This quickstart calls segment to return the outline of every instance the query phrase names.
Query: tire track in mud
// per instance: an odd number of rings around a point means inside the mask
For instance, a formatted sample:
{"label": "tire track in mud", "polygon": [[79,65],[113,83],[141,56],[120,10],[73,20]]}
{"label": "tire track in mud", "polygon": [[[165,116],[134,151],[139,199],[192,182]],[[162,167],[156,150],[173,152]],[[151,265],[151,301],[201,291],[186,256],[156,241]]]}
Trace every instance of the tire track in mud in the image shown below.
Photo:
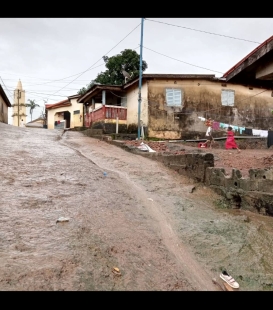
{"label": "tire track in mud", "polygon": [[[104,158],[100,158],[97,160],[91,159],[92,153],[88,155],[81,150],[82,145],[77,145],[77,143],[67,140],[66,142],[60,141],[61,144],[74,150],[76,153],[85,158],[100,169],[104,171],[112,172],[118,174],[123,182],[130,185],[134,190],[147,211],[158,224],[160,233],[162,237],[163,242],[170,253],[172,253],[186,277],[195,288],[194,290],[203,291],[209,290],[212,291],[218,290],[212,282],[213,275],[209,274],[196,260],[185,245],[177,235],[173,229],[171,224],[163,210],[162,202],[157,202],[156,193],[149,193],[142,184],[138,184],[125,172],[118,169],[113,168],[114,166],[119,165],[124,169],[128,168],[128,163],[121,163],[120,159],[112,158],[111,164],[104,162],[100,164]],[[116,147],[108,144],[104,145],[100,141],[100,149],[102,145],[109,148]],[[136,176],[141,183],[142,174]],[[100,150],[100,156],[103,156],[103,150]],[[147,199],[153,197],[152,202]],[[96,150],[92,149],[95,153]],[[125,152],[127,151],[121,150],[119,150]],[[145,158],[141,159],[145,161]],[[135,173],[133,177],[136,177]]]}

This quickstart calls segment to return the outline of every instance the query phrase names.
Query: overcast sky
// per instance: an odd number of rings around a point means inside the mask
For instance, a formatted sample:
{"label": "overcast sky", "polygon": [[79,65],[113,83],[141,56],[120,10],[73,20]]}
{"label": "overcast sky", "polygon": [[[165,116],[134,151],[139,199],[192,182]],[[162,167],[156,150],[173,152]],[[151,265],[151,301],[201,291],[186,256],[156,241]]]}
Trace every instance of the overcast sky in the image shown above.
{"label": "overcast sky", "polygon": [[[135,49],[140,54],[141,18],[0,18],[0,83],[8,96],[12,105],[14,103],[12,94],[20,78],[26,94],[26,104],[29,99],[33,100],[41,106],[33,112],[33,119],[38,118],[44,107],[44,102],[55,103],[77,93],[80,88],[84,87],[101,72],[106,70],[101,56],[113,56],[126,49]],[[148,69],[143,73],[196,74],[215,74],[216,78],[221,76],[260,44],[273,35],[273,18],[148,18],[144,20],[143,43],[143,59],[148,63]],[[8,123],[12,123],[10,107]],[[29,115],[26,121],[30,121]]]}

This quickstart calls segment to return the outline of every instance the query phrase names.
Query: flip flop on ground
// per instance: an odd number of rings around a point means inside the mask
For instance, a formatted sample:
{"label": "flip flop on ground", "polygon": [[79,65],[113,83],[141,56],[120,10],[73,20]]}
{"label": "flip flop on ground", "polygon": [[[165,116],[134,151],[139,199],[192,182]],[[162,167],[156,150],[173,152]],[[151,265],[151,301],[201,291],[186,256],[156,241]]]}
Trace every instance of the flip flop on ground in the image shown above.
{"label": "flip flop on ground", "polygon": [[220,274],[220,278],[223,280],[229,285],[233,288],[237,288],[235,289],[239,288],[239,285],[232,276],[231,276],[225,271],[224,271]]}

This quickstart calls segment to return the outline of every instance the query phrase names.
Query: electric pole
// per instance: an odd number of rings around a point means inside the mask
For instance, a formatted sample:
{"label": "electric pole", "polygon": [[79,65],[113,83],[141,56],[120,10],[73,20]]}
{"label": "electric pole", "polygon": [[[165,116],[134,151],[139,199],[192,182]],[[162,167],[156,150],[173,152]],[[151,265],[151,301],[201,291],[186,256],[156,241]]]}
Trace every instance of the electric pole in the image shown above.
{"label": "electric pole", "polygon": [[144,18],[142,18],[141,21],[141,35],[140,52],[140,58],[139,75],[139,88],[138,105],[138,141],[140,138],[140,126],[141,108],[141,96],[142,78],[142,58],[143,40],[143,32]]}
{"label": "electric pole", "polygon": [[18,128],[19,126],[19,101],[20,95],[20,91],[18,88],[17,94],[18,92],[17,96],[18,102]]}

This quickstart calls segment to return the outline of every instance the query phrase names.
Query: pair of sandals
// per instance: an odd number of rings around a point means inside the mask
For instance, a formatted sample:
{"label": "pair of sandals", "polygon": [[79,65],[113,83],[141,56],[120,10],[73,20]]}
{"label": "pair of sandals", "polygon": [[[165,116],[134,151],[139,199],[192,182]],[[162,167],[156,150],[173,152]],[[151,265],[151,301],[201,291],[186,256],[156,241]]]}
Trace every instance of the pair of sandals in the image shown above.
{"label": "pair of sandals", "polygon": [[233,288],[238,289],[239,287],[239,285],[232,276],[227,273],[228,272],[224,270],[220,275],[220,278],[224,281],[230,286]]}

